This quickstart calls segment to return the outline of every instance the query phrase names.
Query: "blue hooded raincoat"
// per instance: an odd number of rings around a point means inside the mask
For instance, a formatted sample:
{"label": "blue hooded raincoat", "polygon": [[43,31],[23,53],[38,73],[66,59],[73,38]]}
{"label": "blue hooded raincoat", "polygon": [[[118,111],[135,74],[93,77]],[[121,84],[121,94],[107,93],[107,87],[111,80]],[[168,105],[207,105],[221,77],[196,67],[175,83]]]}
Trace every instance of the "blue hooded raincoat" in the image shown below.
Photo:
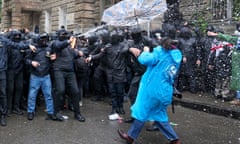
{"label": "blue hooded raincoat", "polygon": [[141,121],[147,121],[152,120],[162,122],[168,122],[167,108],[169,104],[170,105],[172,101],[173,91],[173,87],[174,79],[176,75],[180,65],[182,58],[182,54],[179,49],[167,50],[164,49],[160,46],[159,46],[155,48],[154,47],[153,52],[142,52],[138,59],[140,63],[147,66],[147,69],[142,78],[140,82],[137,98],[134,104],[131,108],[133,117]]}

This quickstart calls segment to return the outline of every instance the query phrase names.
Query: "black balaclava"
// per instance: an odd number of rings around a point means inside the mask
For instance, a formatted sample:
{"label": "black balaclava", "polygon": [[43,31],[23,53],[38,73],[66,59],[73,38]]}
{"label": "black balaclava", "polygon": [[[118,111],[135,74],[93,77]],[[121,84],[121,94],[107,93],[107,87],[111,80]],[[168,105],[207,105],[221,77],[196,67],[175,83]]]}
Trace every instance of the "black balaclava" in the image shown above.
{"label": "black balaclava", "polygon": [[46,33],[42,33],[44,34],[39,35],[39,38],[37,42],[39,46],[44,47],[46,47],[49,40],[49,35]]}
{"label": "black balaclava", "polygon": [[115,45],[119,43],[120,42],[120,38],[117,32],[118,31],[112,31],[110,35],[111,43],[111,44]]}
{"label": "black balaclava", "polygon": [[11,37],[10,35],[12,41],[16,42],[20,42],[21,40],[21,32],[19,31],[12,31],[11,33]]}
{"label": "black balaclava", "polygon": [[137,43],[141,41],[142,40],[142,36],[141,29],[139,28],[134,28],[133,30],[132,28],[131,35],[131,36],[135,43]]}

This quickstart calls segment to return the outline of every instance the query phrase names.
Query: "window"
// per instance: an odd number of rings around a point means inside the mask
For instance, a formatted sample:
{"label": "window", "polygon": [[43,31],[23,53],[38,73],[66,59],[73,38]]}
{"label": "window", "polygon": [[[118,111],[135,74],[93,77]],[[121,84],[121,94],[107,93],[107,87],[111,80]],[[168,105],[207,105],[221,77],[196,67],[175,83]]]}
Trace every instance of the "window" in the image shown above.
{"label": "window", "polygon": [[45,32],[49,32],[47,33],[51,32],[51,11],[50,10],[48,11],[44,11],[45,15]]}
{"label": "window", "polygon": [[61,26],[65,26],[63,27],[67,28],[67,17],[66,19],[67,15],[67,8],[65,7],[60,7],[59,10],[59,29]]}
{"label": "window", "polygon": [[223,20],[231,18],[232,12],[231,5],[232,7],[232,0],[213,0],[211,1],[212,15],[212,19],[215,20]]}

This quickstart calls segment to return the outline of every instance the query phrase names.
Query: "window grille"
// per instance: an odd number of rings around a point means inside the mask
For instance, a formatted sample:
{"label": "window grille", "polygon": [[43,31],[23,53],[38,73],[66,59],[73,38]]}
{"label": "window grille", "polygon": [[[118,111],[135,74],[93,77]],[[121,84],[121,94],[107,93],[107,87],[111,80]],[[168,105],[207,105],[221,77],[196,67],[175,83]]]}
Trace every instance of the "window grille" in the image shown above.
{"label": "window grille", "polygon": [[225,20],[231,18],[232,9],[231,8],[232,3],[231,0],[213,0],[211,1],[212,15],[212,20]]}

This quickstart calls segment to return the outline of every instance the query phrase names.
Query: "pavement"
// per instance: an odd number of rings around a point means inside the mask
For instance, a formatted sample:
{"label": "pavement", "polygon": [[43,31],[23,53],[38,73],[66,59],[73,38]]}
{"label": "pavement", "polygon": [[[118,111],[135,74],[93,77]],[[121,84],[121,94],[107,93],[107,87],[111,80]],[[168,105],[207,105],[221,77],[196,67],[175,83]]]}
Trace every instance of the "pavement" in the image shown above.
{"label": "pavement", "polygon": [[233,105],[228,102],[229,101],[225,101],[218,99],[214,98],[213,96],[209,94],[201,93],[193,94],[189,92],[183,92],[182,94],[182,98],[175,98],[174,97],[175,105],[180,105],[184,107],[193,109],[209,113],[213,114],[227,117],[235,119],[240,120],[240,105]]}
{"label": "pavement", "polygon": [[[34,119],[31,121],[27,120],[27,115],[25,111],[23,115],[10,114],[7,118],[8,125],[5,127],[0,127],[0,144],[125,144],[125,141],[118,136],[117,129],[121,129],[126,132],[130,127],[131,125],[122,121],[122,119],[113,120],[109,120],[109,113],[111,110],[111,105],[109,105],[109,99],[105,97],[104,101],[91,101],[90,97],[84,97],[81,109],[82,114],[86,117],[86,122],[82,123],[74,119],[74,113],[65,108],[61,113],[69,118],[62,122],[46,120],[45,102],[37,107]],[[174,115],[171,111],[171,107],[169,107],[169,121],[172,126],[181,139],[182,144],[240,144],[240,135],[239,131],[240,125],[240,121],[230,118],[215,115],[204,112],[191,109],[176,105]],[[152,125],[152,122],[147,122],[141,133],[135,143],[136,144],[169,144],[169,141],[159,132],[150,132],[146,131],[147,127]],[[126,111],[126,115],[119,115],[123,118],[128,118],[130,115],[130,104],[128,100],[124,105]],[[189,93],[184,93],[182,101],[188,96],[190,97]]]}

